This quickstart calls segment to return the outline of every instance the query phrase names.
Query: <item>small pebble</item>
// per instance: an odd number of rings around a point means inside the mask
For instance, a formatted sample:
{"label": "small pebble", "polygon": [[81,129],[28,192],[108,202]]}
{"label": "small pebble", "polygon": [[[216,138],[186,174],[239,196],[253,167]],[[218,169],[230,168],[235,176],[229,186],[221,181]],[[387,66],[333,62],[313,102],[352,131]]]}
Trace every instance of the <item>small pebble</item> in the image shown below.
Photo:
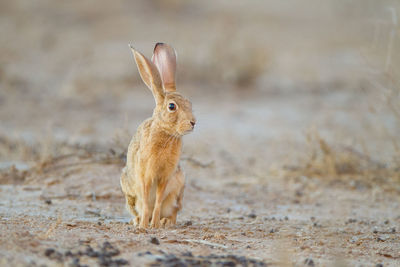
{"label": "small pebble", "polygon": [[79,267],[80,265],[80,259],[78,258],[74,258],[71,264],[69,265],[75,267]]}
{"label": "small pebble", "polygon": [[143,253],[143,252],[138,253],[138,256],[141,257],[147,255],[151,255],[153,254],[149,251],[147,251]]}
{"label": "small pebble", "polygon": [[396,233],[396,228],[394,226],[391,230],[391,233]]}
{"label": "small pebble", "polygon": [[47,205],[51,205],[52,204],[52,200],[50,199],[46,199],[45,202]]}
{"label": "small pebble", "polygon": [[187,257],[193,257],[193,255],[189,250],[188,252],[184,252],[182,255],[182,256]]}
{"label": "small pebble", "polygon": [[95,251],[89,246],[87,247],[85,252],[87,256],[92,257],[98,257],[99,255],[100,254]]}
{"label": "small pebble", "polygon": [[358,237],[354,236],[353,236],[350,241],[351,243],[355,243],[359,240]]}
{"label": "small pebble", "polygon": [[258,216],[254,213],[250,213],[248,216],[248,217],[253,219],[257,217]]}
{"label": "small pebble", "polygon": [[116,259],[114,262],[118,265],[116,266],[123,265],[128,265],[129,262],[127,260],[123,259]]}
{"label": "small pebble", "polygon": [[150,239],[150,243],[157,245],[161,245],[160,244],[159,240],[155,237],[153,237]]}
{"label": "small pebble", "polygon": [[287,215],[286,217],[285,215],[284,220],[288,221],[289,219]]}
{"label": "small pebble", "polygon": [[307,258],[306,260],[305,258],[304,264],[308,266],[313,267],[315,266],[314,262],[312,258]]}
{"label": "small pebble", "polygon": [[51,255],[55,252],[55,250],[51,248],[49,248],[45,250],[45,256],[49,257]]}
{"label": "small pebble", "polygon": [[388,239],[386,237],[382,236],[378,236],[377,239],[377,241],[382,242],[384,242]]}
{"label": "small pebble", "polygon": [[384,223],[384,224],[388,225],[386,224],[389,224],[390,221],[389,220],[385,220]]}

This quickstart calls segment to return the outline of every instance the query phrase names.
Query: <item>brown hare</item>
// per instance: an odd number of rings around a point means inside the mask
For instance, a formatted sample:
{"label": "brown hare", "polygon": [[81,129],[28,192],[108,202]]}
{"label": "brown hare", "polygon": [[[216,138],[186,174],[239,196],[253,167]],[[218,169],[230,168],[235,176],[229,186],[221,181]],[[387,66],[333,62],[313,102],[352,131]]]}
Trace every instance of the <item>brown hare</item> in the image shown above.
{"label": "brown hare", "polygon": [[131,46],[132,51],[141,77],[154,96],[156,104],[152,117],[144,121],[138,128],[128,147],[127,162],[121,176],[121,187],[126,199],[127,208],[135,217],[134,223],[139,224],[139,228],[147,228],[151,219],[150,227],[157,228],[161,226],[169,226],[175,224],[178,211],[182,208],[182,201],[185,182],[185,178],[179,163],[182,145],[182,136],[193,131],[196,121],[193,115],[191,102],[176,91],[175,77],[176,69],[176,54],[174,49],[167,44],[156,43],[151,61]]}

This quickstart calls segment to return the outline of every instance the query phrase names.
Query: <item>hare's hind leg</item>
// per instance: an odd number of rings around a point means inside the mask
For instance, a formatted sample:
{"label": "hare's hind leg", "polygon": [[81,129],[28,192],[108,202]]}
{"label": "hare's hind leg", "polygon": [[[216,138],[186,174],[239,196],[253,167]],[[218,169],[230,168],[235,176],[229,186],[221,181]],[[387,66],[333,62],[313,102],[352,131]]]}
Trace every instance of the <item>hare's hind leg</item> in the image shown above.
{"label": "hare's hind leg", "polygon": [[126,195],[126,207],[129,212],[136,217],[132,219],[130,223],[136,226],[139,224],[140,218],[136,210],[136,197],[131,195]]}
{"label": "hare's hind leg", "polygon": [[137,201],[136,195],[132,194],[133,193],[131,184],[129,179],[128,178],[128,171],[126,167],[125,167],[122,172],[120,180],[121,188],[125,196],[126,202],[126,208],[130,213],[131,214],[135,216],[135,218],[130,222],[136,225],[138,224],[139,217],[136,209]]}
{"label": "hare's hind leg", "polygon": [[167,217],[163,217],[160,221],[161,226],[165,228],[170,227],[176,224],[177,217],[177,213],[181,210],[182,205],[181,204],[183,195],[183,191],[182,189],[182,194],[179,195],[177,201],[176,206],[173,207],[172,213],[171,215]]}
{"label": "hare's hind leg", "polygon": [[182,208],[182,204],[184,191],[185,183],[185,177],[180,167],[179,167],[176,175],[178,184],[180,185],[177,197],[176,207],[173,216],[174,214],[175,219],[174,223],[176,223],[176,220],[177,214]]}
{"label": "hare's hind leg", "polygon": [[174,182],[174,186],[176,187],[176,190],[173,195],[172,192],[165,200],[162,213],[166,214],[170,214],[165,217],[162,218],[160,222],[162,227],[169,227],[176,224],[177,217],[177,213],[182,209],[182,204],[184,188],[185,178],[180,168],[177,170],[176,175]]}
{"label": "hare's hind leg", "polygon": [[168,227],[176,224],[177,217],[177,213],[182,209],[182,203],[184,187],[182,187],[176,201],[176,205],[173,210],[171,216],[167,217],[169,218],[163,218],[167,220],[163,222],[162,221],[162,225]]}

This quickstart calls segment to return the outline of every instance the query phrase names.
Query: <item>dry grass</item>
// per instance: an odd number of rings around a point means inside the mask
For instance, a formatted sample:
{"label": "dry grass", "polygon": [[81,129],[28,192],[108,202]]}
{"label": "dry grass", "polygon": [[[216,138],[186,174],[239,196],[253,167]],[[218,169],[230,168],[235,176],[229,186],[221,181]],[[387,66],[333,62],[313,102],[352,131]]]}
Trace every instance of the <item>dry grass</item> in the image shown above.
{"label": "dry grass", "polygon": [[[23,139],[14,139],[3,136],[0,137],[0,163],[4,163],[0,167],[0,184],[21,184],[28,180],[36,179],[41,176],[46,175],[55,171],[87,164],[113,164],[123,166],[126,161],[126,155],[128,146],[132,136],[126,128],[121,128],[116,131],[110,143],[106,145],[102,145],[94,143],[84,144],[57,141],[50,137],[46,138],[41,142],[35,142],[29,143]],[[212,161],[204,163],[190,156],[186,156],[181,159],[188,162],[192,165],[197,167],[206,168],[213,166],[214,162]],[[8,160],[6,164],[1,160]]]}
{"label": "dry grass", "polygon": [[387,164],[377,161],[367,154],[359,151],[353,147],[337,144],[330,143],[325,139],[321,137],[318,131],[314,130],[309,132],[306,136],[308,148],[306,156],[302,158],[297,166],[285,167],[287,175],[291,177],[296,176],[316,177],[330,182],[335,181],[349,182],[354,185],[362,183],[365,186],[372,187],[379,184],[385,191],[395,191],[400,192],[400,165],[392,164]]}
{"label": "dry grass", "polygon": [[81,144],[77,143],[73,144],[65,142],[58,142],[51,138],[46,138],[43,142],[33,143],[29,143],[22,139],[13,139],[2,136],[0,139],[0,159],[7,159],[7,164],[0,165],[0,184],[18,184],[22,183],[27,179],[52,172],[58,169],[72,167],[76,165],[99,163],[106,164],[116,164],[121,166],[125,163],[125,159],[127,144],[126,131],[121,130],[115,136],[110,144],[105,146],[97,144]]}

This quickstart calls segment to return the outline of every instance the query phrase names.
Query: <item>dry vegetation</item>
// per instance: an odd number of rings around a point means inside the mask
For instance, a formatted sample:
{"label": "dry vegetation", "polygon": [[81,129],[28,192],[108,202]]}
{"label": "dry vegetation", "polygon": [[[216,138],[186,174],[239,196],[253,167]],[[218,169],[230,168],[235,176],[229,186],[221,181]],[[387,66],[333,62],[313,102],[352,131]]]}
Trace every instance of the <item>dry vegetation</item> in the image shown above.
{"label": "dry vegetation", "polygon": [[383,163],[375,160],[369,155],[361,152],[350,146],[338,145],[332,145],[322,138],[316,131],[307,134],[308,154],[300,160],[299,164],[295,166],[286,166],[287,171],[285,175],[290,176],[296,176],[317,177],[329,182],[338,181],[346,182],[349,187],[368,186],[369,188],[380,187],[388,191],[392,191],[396,193],[400,193],[400,167],[396,161],[392,163]]}

